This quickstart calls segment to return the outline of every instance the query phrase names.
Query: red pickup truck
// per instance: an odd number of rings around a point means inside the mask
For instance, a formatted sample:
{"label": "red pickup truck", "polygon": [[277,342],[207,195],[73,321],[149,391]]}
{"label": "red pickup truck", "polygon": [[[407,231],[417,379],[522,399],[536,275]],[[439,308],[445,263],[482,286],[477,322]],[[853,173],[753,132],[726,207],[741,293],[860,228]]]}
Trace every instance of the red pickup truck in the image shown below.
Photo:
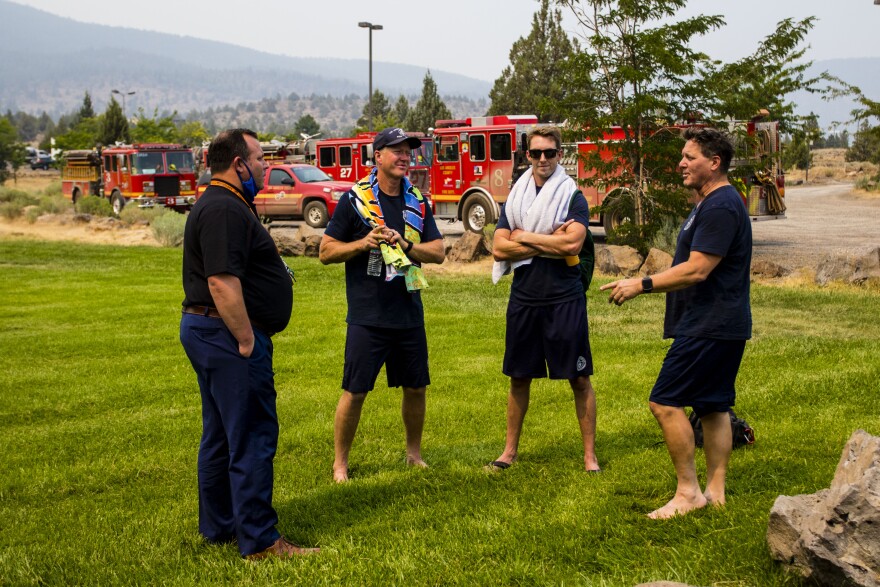
{"label": "red pickup truck", "polygon": [[[308,164],[289,163],[287,164],[272,164],[266,172],[264,187],[257,195],[254,202],[259,216],[265,219],[304,219],[308,225],[317,228],[325,227],[333,213],[340,198],[353,186],[353,182],[337,181],[316,167]],[[209,176],[204,175],[199,181],[198,196],[200,196],[209,182]]]}

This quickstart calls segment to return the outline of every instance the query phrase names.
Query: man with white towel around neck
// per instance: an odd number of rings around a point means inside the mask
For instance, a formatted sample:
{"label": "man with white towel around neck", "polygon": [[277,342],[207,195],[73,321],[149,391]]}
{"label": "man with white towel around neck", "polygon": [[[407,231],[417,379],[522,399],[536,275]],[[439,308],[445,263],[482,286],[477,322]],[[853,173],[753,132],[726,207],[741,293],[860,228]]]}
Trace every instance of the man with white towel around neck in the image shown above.
{"label": "man with white towel around neck", "polygon": [[547,377],[568,380],[574,395],[576,412],[584,447],[584,470],[598,473],[600,469],[595,453],[596,401],[590,380],[593,370],[588,332],[585,292],[576,258],[588,237],[589,206],[575,183],[559,163],[562,154],[560,130],[556,127],[543,126],[532,129],[527,137],[530,168],[516,182],[503,208],[494,234],[493,253],[496,262],[493,268],[493,282],[513,269],[514,273],[506,319],[507,328],[503,373],[510,377],[505,450],[487,466],[496,471],[506,470],[517,458],[519,442],[530,396],[532,379]]}

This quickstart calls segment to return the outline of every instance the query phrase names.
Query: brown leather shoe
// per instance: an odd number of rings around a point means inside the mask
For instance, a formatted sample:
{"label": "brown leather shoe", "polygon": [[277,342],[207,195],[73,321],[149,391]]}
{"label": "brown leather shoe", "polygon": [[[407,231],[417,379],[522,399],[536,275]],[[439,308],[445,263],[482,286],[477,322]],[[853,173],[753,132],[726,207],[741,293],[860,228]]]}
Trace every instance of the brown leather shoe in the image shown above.
{"label": "brown leather shoe", "polygon": [[260,552],[248,555],[244,558],[248,560],[259,560],[270,557],[287,558],[315,554],[320,553],[320,548],[305,548],[288,541],[285,537],[280,536],[272,545]]}

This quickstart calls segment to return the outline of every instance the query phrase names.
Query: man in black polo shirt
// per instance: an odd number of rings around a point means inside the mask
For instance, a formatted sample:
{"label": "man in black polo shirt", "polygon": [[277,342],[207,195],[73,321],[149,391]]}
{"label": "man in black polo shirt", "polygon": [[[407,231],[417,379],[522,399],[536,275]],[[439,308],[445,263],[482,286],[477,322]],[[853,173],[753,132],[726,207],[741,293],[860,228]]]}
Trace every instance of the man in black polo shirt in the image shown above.
{"label": "man in black polo shirt", "polygon": [[406,461],[408,465],[426,467],[421,455],[421,442],[425,413],[425,391],[429,383],[428,354],[420,289],[426,285],[419,263],[442,263],[445,258],[445,248],[428,203],[406,177],[413,150],[421,145],[421,141],[398,128],[387,128],[376,135],[373,145],[376,167],[341,199],[323,236],[320,248],[320,261],[325,264],[344,262],[348,308],[342,396],[338,404],[334,424],[335,457],[333,467],[334,481],[347,482],[349,455],[367,393],[372,390],[381,368],[385,364],[389,387],[403,387],[402,412],[406,433]]}
{"label": "man in black polo shirt", "polygon": [[218,543],[236,540],[242,556],[253,559],[271,556],[288,557],[318,551],[295,546],[280,535],[275,526],[279,520],[272,506],[273,463],[278,437],[271,336],[287,327],[292,309],[292,278],[273,241],[257,217],[253,202],[268,168],[255,132],[243,129],[219,132],[209,147],[208,164],[212,171],[212,181],[190,213],[185,226],[183,263],[183,285],[185,293],[180,332],[181,341],[197,375],[202,398],[203,431],[198,456],[199,506],[199,530],[208,541]]}
{"label": "man in black polo shirt", "polygon": [[[674,338],[650,397],[650,408],[661,427],[677,476],[677,492],[668,503],[647,515],[653,519],[665,519],[710,505],[724,505],[726,471],[732,448],[732,433],[729,411],[735,402],[735,382],[747,339],[751,338],[750,271],[752,235],[749,217],[740,194],[728,181],[727,173],[734,151],[730,138],[715,129],[688,128],[682,134],[686,141],[679,164],[685,187],[695,189],[699,200],[681,228],[672,268],[650,277],[617,281],[604,285],[601,290],[611,290],[609,301],[618,305],[643,293],[667,292],[664,338]],[[702,422],[707,470],[706,490],[701,490],[695,467],[695,444],[692,428],[683,406],[691,406]]]}

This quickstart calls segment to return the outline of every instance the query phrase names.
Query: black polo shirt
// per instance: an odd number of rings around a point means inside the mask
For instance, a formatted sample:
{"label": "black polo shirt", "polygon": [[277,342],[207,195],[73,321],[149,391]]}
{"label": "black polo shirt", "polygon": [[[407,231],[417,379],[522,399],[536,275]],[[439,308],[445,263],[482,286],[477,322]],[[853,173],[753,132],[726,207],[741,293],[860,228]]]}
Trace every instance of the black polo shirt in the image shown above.
{"label": "black polo shirt", "polygon": [[273,240],[250,207],[233,192],[223,187],[211,185],[192,208],[186,222],[183,250],[183,284],[185,295],[183,306],[196,305],[216,307],[208,287],[207,277],[226,273],[237,277],[241,282],[245,304],[249,318],[273,332],[280,332],[287,326],[292,312],[293,295],[291,279]]}

